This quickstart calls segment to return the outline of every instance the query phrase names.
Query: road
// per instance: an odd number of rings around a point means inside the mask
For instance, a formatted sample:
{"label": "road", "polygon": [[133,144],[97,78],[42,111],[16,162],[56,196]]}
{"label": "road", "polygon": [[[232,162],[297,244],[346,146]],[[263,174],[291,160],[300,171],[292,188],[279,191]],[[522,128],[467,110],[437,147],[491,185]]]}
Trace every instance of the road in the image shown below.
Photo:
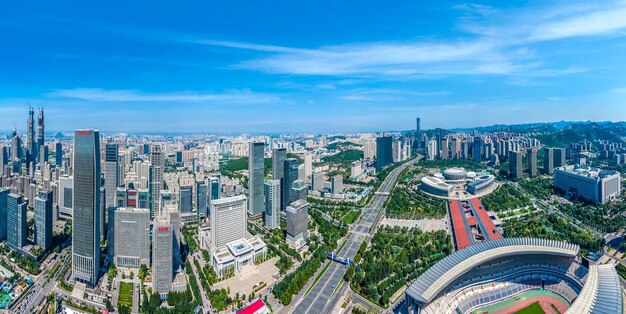
{"label": "road", "polygon": [[[13,313],[31,313],[35,311],[33,310],[41,305],[48,294],[52,291],[56,284],[63,265],[68,261],[66,259],[69,255],[69,250],[64,250],[56,259],[54,262],[50,262],[47,267],[43,270],[34,284],[24,297],[20,301],[20,303],[15,305],[13,309]],[[49,272],[57,262],[59,265],[50,278],[50,280],[46,280]]]}
{"label": "road", "polygon": [[[361,244],[372,234],[376,232],[375,225],[379,214],[384,204],[398,177],[407,167],[417,162],[419,158],[419,156],[393,170],[385,179],[378,190],[370,204],[364,208],[361,218],[353,229],[341,251],[336,254],[340,257],[353,259]],[[294,307],[291,313],[297,314],[312,313],[327,313],[334,307],[334,302],[330,301],[335,288],[340,282],[347,270],[347,266],[337,263],[332,263],[324,274],[310,291],[304,298],[300,299],[298,304]]]}

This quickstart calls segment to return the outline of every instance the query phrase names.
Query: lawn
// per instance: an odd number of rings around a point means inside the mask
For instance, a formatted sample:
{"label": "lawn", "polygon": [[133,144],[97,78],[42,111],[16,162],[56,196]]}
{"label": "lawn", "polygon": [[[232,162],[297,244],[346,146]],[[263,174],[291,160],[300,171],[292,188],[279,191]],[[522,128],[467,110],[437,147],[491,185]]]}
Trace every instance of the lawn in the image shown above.
{"label": "lawn", "polygon": [[129,307],[127,308],[132,308],[133,290],[133,283],[121,282],[120,285],[119,295],[118,300],[118,304],[121,305],[125,305]]}
{"label": "lawn", "polygon": [[360,211],[356,211],[352,210],[354,211],[350,211],[340,220],[343,222],[347,224],[351,224],[359,217]]}
{"label": "lawn", "polygon": [[534,302],[536,303],[533,303],[527,307],[515,313],[516,314],[545,314],[545,312],[541,307],[538,302]]}

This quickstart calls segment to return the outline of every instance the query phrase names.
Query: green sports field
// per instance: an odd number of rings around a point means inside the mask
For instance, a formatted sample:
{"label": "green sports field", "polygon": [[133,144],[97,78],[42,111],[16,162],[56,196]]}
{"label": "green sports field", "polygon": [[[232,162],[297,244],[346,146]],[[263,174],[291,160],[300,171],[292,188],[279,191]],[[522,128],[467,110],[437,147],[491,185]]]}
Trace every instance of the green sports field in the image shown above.
{"label": "green sports field", "polygon": [[541,307],[538,302],[534,302],[536,303],[533,303],[527,307],[515,313],[516,314],[545,314],[545,312]]}
{"label": "green sports field", "polygon": [[[507,310],[526,299],[528,299],[539,296],[546,296],[554,298],[560,301],[564,304],[569,305],[569,302],[559,295],[555,293],[549,291],[541,290],[532,290],[525,292],[497,303],[491,304],[477,309],[471,312],[472,314],[495,313]],[[539,311],[535,311],[523,312],[532,307],[532,305],[517,312],[517,313],[528,314],[538,313],[539,314],[544,313],[538,304]]]}

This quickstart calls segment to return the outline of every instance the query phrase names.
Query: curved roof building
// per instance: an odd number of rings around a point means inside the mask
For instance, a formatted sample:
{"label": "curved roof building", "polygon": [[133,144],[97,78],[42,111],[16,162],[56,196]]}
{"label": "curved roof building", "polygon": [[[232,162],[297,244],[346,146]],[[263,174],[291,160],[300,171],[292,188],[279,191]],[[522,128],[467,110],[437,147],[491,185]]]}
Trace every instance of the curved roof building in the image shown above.
{"label": "curved roof building", "polygon": [[423,177],[419,188],[423,191],[434,195],[443,196],[447,197],[452,187],[451,185],[447,183],[442,179],[435,177]]}
{"label": "curved roof building", "polygon": [[463,180],[466,178],[467,174],[466,170],[464,168],[456,167],[446,169],[443,173],[443,176],[448,180],[455,180],[453,181],[459,180]]}
{"label": "curved roof building", "polygon": [[492,186],[495,181],[495,177],[492,175],[484,175],[477,177],[472,183],[468,184],[467,189],[469,193],[474,194],[481,191],[482,190],[491,186]]}
{"label": "curved roof building", "polygon": [[621,313],[622,300],[620,283],[613,266],[592,266],[589,271],[578,262],[579,247],[574,244],[544,239],[524,238],[508,238],[479,243],[458,251],[440,261],[420,276],[406,291],[406,308],[409,313],[470,313],[478,310],[482,311],[489,307],[506,300],[526,294],[530,298],[539,294],[543,297],[552,298],[570,313]]}

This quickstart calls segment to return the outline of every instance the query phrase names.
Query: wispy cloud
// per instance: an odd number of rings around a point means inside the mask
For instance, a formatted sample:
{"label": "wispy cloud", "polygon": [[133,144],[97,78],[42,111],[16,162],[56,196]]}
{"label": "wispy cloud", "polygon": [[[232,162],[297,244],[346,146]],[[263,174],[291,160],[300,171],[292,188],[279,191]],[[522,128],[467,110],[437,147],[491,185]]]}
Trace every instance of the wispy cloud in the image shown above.
{"label": "wispy cloud", "polygon": [[461,37],[450,40],[425,40],[401,42],[385,42],[351,43],[308,49],[238,42],[197,39],[185,39],[185,41],[199,44],[257,51],[261,53],[257,58],[239,63],[234,68],[256,70],[270,73],[327,76],[376,76],[397,77],[410,76],[417,78],[444,75],[496,75],[547,76],[577,73],[567,69],[551,68],[541,62],[541,57],[527,47],[535,43],[577,37],[615,35],[622,35],[626,27],[626,2],[614,2],[609,6],[595,6],[586,4],[566,2],[556,7],[539,10],[500,11],[484,5],[469,3],[454,7],[479,16],[469,20],[461,19],[462,29],[479,36],[467,38]]}
{"label": "wispy cloud", "polygon": [[387,102],[418,98],[419,97],[446,96],[450,94],[448,91],[439,91],[425,92],[394,89],[356,89],[351,91],[347,94],[339,97],[340,100],[367,102]]}
{"label": "wispy cloud", "polygon": [[230,91],[222,93],[209,93],[187,92],[165,93],[147,93],[135,90],[108,90],[97,88],[76,88],[74,89],[60,89],[46,94],[47,97],[56,98],[65,98],[97,102],[192,102],[215,103],[256,104],[270,103],[277,102],[279,98],[272,95],[260,94],[245,90]]}

